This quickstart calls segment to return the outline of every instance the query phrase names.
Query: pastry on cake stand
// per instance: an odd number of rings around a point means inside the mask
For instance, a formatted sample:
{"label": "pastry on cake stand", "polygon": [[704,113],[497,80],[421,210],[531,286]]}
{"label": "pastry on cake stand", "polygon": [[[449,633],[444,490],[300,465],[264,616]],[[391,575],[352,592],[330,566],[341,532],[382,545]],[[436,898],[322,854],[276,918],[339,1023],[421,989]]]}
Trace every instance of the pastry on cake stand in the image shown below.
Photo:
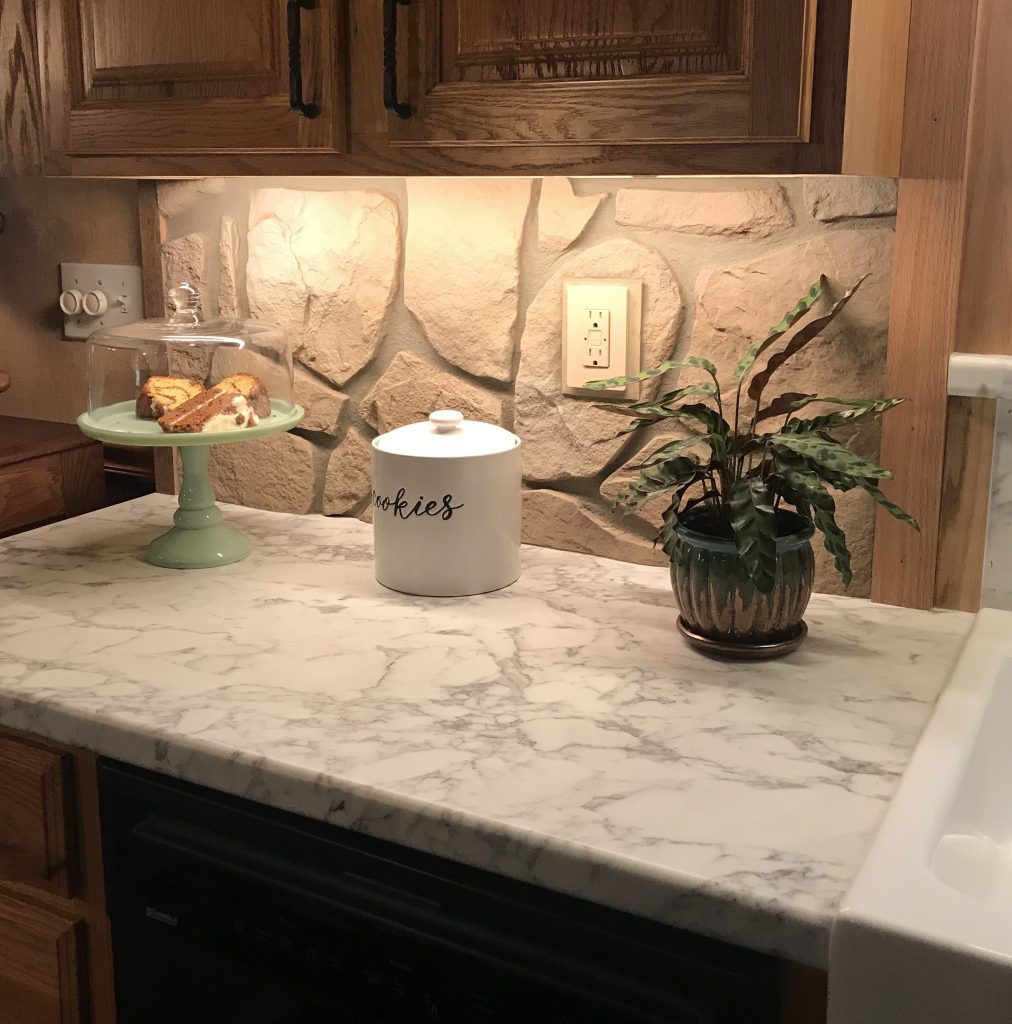
{"label": "pastry on cake stand", "polygon": [[[270,437],[290,430],[302,420],[305,411],[291,400],[293,387],[292,353],[287,336],[278,327],[261,321],[203,320],[198,289],[184,283],[169,291],[169,318],[123,325],[105,323],[113,316],[103,317],[102,326],[88,340],[89,410],[76,419],[83,434],[114,445],[179,449],[182,478],[173,528],[150,543],[143,557],[152,564],[175,569],[205,568],[239,562],[251,552],[251,541],[243,532],[224,523],[208,474],[209,455],[213,445],[240,443]],[[155,374],[170,374],[213,383],[235,373],[252,375],[270,391],[270,412],[253,425],[237,429],[167,432],[155,419],[138,416],[138,385]]]}
{"label": "pastry on cake stand", "polygon": [[205,568],[237,562],[247,557],[252,545],[247,535],[224,522],[208,474],[208,465],[211,445],[240,443],[285,432],[296,426],[304,416],[303,408],[272,400],[272,412],[256,426],[235,430],[194,433],[165,433],[154,420],[139,419],[135,414],[133,402],[124,402],[83,414],[76,420],[82,432],[100,441],[127,446],[178,447],[182,468],[182,478],[173,528],[149,543],[144,558],[152,564],[175,569]]}

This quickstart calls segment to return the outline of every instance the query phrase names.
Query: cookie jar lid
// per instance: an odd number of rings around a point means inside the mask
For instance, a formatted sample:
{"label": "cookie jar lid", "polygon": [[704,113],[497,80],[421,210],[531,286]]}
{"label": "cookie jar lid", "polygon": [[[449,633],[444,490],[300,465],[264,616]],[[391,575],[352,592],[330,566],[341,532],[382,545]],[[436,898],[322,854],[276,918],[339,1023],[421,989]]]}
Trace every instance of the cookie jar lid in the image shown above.
{"label": "cookie jar lid", "polygon": [[397,428],[374,439],[372,443],[375,450],[389,454],[425,458],[461,458],[500,454],[518,447],[522,441],[515,434],[496,425],[477,421],[465,420],[460,412],[453,410],[439,410],[430,414],[428,420]]}

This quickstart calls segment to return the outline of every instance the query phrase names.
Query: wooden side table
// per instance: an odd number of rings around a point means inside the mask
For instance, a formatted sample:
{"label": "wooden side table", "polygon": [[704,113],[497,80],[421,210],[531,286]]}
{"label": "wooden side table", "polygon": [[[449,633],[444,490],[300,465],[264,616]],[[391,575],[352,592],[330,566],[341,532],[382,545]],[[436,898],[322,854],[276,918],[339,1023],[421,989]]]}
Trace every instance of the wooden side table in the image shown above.
{"label": "wooden side table", "polygon": [[106,502],[103,450],[101,444],[86,437],[73,425],[4,416],[0,416],[0,537],[49,522],[78,515],[104,506]]}

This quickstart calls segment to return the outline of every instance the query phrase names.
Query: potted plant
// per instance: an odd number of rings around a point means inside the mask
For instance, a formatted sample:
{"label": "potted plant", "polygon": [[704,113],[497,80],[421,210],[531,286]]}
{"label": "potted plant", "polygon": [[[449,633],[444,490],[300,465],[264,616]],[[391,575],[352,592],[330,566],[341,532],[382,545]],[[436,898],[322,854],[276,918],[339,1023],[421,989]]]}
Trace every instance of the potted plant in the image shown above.
{"label": "potted plant", "polygon": [[[585,386],[597,390],[617,387],[686,369],[700,370],[704,377],[648,401],[596,406],[631,421],[614,436],[624,436],[669,420],[684,430],[685,436],[662,445],[637,464],[638,478],[620,493],[615,504],[632,513],[659,495],[671,495],[658,538],[670,560],[672,585],[681,611],[678,628],[700,647],[738,657],[773,656],[795,648],[807,633],[803,618],[812,590],[814,559],[810,539],[818,529],[846,586],[851,580],[850,555],[831,492],[861,489],[894,516],[918,529],[916,521],[884,495],[879,485],[893,475],[849,450],[833,432],[866,417],[880,415],[904,401],[899,398],[870,399],[826,397],[789,391],[769,400],[766,391],[774,374],[837,317],[860,287],[863,277],[823,314],[807,317],[825,293],[828,281],[823,275],[766,336],[749,347],[734,369],[734,407],[727,406],[714,363],[700,357],[666,363],[637,375],[590,382]],[[812,417],[809,407],[817,403],[833,409]]]}

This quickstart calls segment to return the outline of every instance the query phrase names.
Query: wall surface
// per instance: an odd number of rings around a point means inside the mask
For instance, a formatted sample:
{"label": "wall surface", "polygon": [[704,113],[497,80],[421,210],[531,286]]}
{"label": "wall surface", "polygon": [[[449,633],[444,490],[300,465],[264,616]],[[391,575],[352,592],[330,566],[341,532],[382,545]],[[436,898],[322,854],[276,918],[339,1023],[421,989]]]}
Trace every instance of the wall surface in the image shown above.
{"label": "wall surface", "polygon": [[11,373],[12,387],[0,397],[0,414],[71,423],[87,406],[84,342],[63,340],[63,317],[58,307],[60,262],[88,262],[133,265],[140,263],[136,183],[123,181],[79,181],[37,178],[0,178],[0,211],[3,215],[3,229],[0,233],[0,369]]}
{"label": "wall surface", "polygon": [[[219,447],[213,454],[213,473],[220,498],[275,510],[369,517],[371,437],[449,406],[474,418],[500,423],[524,437],[526,541],[639,562],[663,562],[651,543],[661,506],[624,518],[609,508],[647,438],[608,441],[620,420],[592,408],[592,400],[563,397],[559,385],[562,282],[568,278],[641,278],[644,283],[643,364],[648,367],[670,356],[704,355],[715,362],[726,382],[741,351],[775,324],[822,272],[837,295],[864,275],[869,276],[843,316],[781,372],[780,390],[862,397],[881,395],[888,319],[896,184],[888,179],[799,178],[545,179],[215,179],[159,185],[165,282],[189,279],[202,285],[208,308],[273,321],[288,329],[297,347],[297,398],[309,411],[300,431],[275,440]],[[839,517],[854,553],[853,595],[868,593],[874,516],[868,498],[853,493],[839,496]],[[817,587],[835,593],[841,585],[820,545]],[[877,455],[878,426],[868,422],[853,439],[859,452]]]}

